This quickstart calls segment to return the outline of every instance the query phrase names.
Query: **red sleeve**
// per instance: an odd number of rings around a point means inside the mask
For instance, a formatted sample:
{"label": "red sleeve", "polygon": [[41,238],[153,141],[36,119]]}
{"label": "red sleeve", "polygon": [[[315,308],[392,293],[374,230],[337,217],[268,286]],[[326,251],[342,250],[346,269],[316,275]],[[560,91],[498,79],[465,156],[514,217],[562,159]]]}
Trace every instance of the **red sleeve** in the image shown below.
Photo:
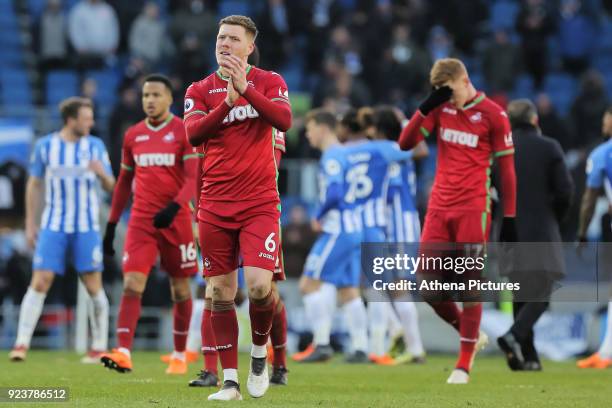
{"label": "red sleeve", "polygon": [[184,107],[184,122],[185,130],[189,143],[193,146],[197,146],[203,143],[208,139],[216,136],[216,132],[220,127],[224,119],[232,108],[223,101],[211,110],[209,110],[205,102],[198,91],[194,83],[186,91]]}
{"label": "red sleeve", "polygon": [[132,182],[134,175],[135,165],[134,158],[131,151],[131,136],[129,128],[125,134],[123,142],[121,168],[119,176],[113,192],[112,199],[111,208],[108,221],[112,223],[117,223],[126,205],[131,193]]}
{"label": "red sleeve", "polygon": [[501,110],[502,111],[494,111],[490,120],[491,126],[491,140],[492,148],[495,158],[514,153],[514,149],[511,128],[508,117],[505,111]]}
{"label": "red sleeve", "polygon": [[204,157],[203,150],[201,146],[194,148],[198,155],[197,161],[196,176],[196,193],[195,198],[196,202],[195,203],[196,213],[197,215],[197,210],[200,197],[202,189],[203,181],[202,176],[203,178],[203,167]]}
{"label": "red sleeve", "polygon": [[285,133],[291,127],[292,115],[288,94],[287,86],[281,76],[275,73],[271,72],[270,80],[264,94],[261,93],[252,86],[248,86],[246,90],[242,96],[252,105],[262,118],[266,121],[273,127]]}
{"label": "red sleeve", "polygon": [[176,196],[174,201],[180,204],[191,200],[194,196],[196,181],[198,161],[198,156],[193,154],[183,161],[184,181],[183,185]]}
{"label": "red sleeve", "polygon": [[492,148],[494,155],[498,160],[501,174],[501,182],[502,196],[504,211],[504,216],[510,217],[514,217],[516,213],[516,179],[514,163],[514,149],[511,128],[508,117],[505,111],[497,109],[492,112],[490,120],[491,126],[491,131],[490,135]]}
{"label": "red sleeve", "polygon": [[282,156],[286,151],[285,132],[278,131],[277,129],[273,129],[274,135],[274,151],[275,159],[277,167],[279,167]]}
{"label": "red sleeve", "polygon": [[111,207],[108,222],[113,223],[118,223],[120,217],[126,205],[131,193],[132,179],[133,181],[134,174],[133,170],[129,170],[123,167],[122,167],[116,184],[113,191]]}
{"label": "red sleeve", "polygon": [[504,213],[504,217],[515,217],[516,213],[516,178],[514,162],[514,154],[508,154],[503,156],[498,159],[501,181],[501,190]]}
{"label": "red sleeve", "polygon": [[398,142],[402,150],[409,150],[413,148],[426,137],[428,137],[433,131],[435,127],[435,111],[430,113],[424,117],[418,109],[413,115],[406,126],[403,128]]}
{"label": "red sleeve", "polygon": [[280,163],[282,156],[282,151],[278,149],[275,149],[274,151],[274,155],[277,169],[280,165]]}

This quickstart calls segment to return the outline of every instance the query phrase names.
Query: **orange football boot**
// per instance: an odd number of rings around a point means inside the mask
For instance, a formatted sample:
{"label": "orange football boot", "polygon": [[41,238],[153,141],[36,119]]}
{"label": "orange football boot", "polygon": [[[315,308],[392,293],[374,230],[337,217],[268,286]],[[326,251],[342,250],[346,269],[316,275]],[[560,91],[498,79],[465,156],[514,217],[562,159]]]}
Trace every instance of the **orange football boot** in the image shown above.
{"label": "orange football boot", "polygon": [[176,358],[172,358],[165,372],[167,374],[178,375],[182,375],[187,373],[187,370],[188,366],[186,361]]}
{"label": "orange football boot", "polygon": [[[192,351],[186,350],[185,353],[186,361],[188,364],[196,362],[199,360],[200,353]],[[168,353],[160,356],[160,360],[164,363],[169,364],[171,360],[172,356],[172,353]]]}
{"label": "orange football boot", "polygon": [[131,358],[117,349],[112,349],[112,353],[105,353],[101,356],[100,360],[106,368],[112,369],[121,373],[126,373],[132,371],[132,365]]}
{"label": "orange football boot", "polygon": [[274,365],[274,349],[271,343],[269,342],[268,341],[267,348],[267,360],[270,365]]}
{"label": "orange football boot", "polygon": [[578,360],[576,364],[578,368],[583,368],[581,369],[590,368],[604,369],[612,366],[612,359],[606,358],[601,358],[598,352],[597,352],[584,359]]}
{"label": "orange football boot", "polygon": [[388,366],[397,364],[395,360],[387,354],[381,355],[377,355],[372,353],[368,356],[370,360],[371,361],[378,365],[383,365]]}
{"label": "orange football boot", "polygon": [[293,354],[291,358],[295,361],[301,361],[307,357],[314,352],[315,348],[314,343],[311,343],[306,349],[301,352],[300,352]]}

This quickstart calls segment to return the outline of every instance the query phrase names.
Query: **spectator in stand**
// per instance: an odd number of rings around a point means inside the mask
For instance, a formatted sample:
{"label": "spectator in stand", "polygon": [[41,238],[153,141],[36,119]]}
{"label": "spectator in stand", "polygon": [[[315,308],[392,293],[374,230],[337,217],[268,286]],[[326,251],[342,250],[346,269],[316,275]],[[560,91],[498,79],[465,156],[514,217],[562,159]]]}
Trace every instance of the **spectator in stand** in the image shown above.
{"label": "spectator in stand", "polygon": [[204,1],[200,0],[183,0],[180,6],[172,16],[168,31],[177,49],[174,72],[182,78],[187,84],[202,79],[205,73],[211,70],[210,62],[208,57],[214,55],[214,46],[218,26],[216,17],[211,10],[206,9]]}
{"label": "spectator in stand", "polygon": [[604,80],[599,72],[591,70],[584,74],[581,80],[579,93],[572,105],[570,115],[571,120],[573,123],[573,148],[579,149],[585,153],[600,142],[601,132],[601,120],[609,103],[607,98]]}
{"label": "spectator in stand", "polygon": [[516,28],[521,36],[521,44],[526,71],[533,77],[536,89],[540,89],[544,78],[548,71],[548,39],[555,29],[555,21],[551,12],[547,7],[544,0],[524,0],[523,4],[516,20]]}
{"label": "spectator in stand", "polygon": [[430,0],[427,2],[429,10],[431,25],[439,24],[443,25],[453,39],[458,50],[462,53],[472,55],[474,46],[480,34],[482,24],[488,16],[488,8],[484,0]]}
{"label": "spectator in stand", "polygon": [[152,1],[145,5],[140,15],[136,19],[132,25],[129,36],[129,49],[131,55],[145,60],[151,67],[155,67],[158,62],[165,56],[170,55],[173,47],[171,42],[167,40],[165,23],[161,18],[158,4]]}
{"label": "spectator in stand", "polygon": [[453,41],[444,27],[440,26],[434,26],[431,30],[429,34],[428,44],[427,45],[430,57],[434,61],[455,56]]}
{"label": "spectator in stand", "polygon": [[561,48],[561,53],[564,69],[574,75],[581,75],[590,65],[590,60],[592,53],[597,42],[597,21],[589,14],[587,9],[583,5],[580,0],[563,0],[561,7],[561,17],[559,27],[559,41]]}
{"label": "spectator in stand", "polygon": [[494,35],[494,39],[484,51],[482,64],[483,66],[483,71],[486,82],[493,94],[499,92],[508,93],[514,88],[516,76],[521,72],[521,63],[520,52],[517,46],[511,42],[508,33],[504,30],[497,30]]}
{"label": "spectator in stand", "polygon": [[67,31],[67,25],[65,13],[63,12],[61,0],[48,0],[46,8],[41,16],[39,28],[39,45],[40,67],[43,71],[62,68],[65,67],[68,54]]}
{"label": "spectator in stand", "polygon": [[273,69],[279,69],[285,63],[288,54],[291,48],[290,38],[290,27],[289,10],[286,4],[285,0],[268,0],[259,17],[257,20],[260,31],[258,38],[260,45],[259,50],[263,53],[261,57],[265,64],[266,68]]}
{"label": "spectator in stand", "polygon": [[352,36],[348,28],[344,24],[336,27],[332,30],[330,38],[331,42],[325,54],[329,57],[333,57],[342,63],[351,75],[359,75],[363,68],[361,58],[357,44],[353,40]]}
{"label": "spectator in stand", "polygon": [[308,10],[310,23],[308,27],[307,34],[308,41],[306,49],[306,71],[316,75],[322,68],[322,63],[324,60],[325,46],[329,40],[331,31],[345,15],[339,1],[329,0],[314,0],[311,7],[306,10]]}
{"label": "spectator in stand", "polygon": [[409,98],[419,99],[423,92],[423,85],[428,83],[429,70],[431,65],[431,60],[427,52],[412,40],[409,26],[401,24],[393,28],[392,41],[390,48],[385,51],[384,56],[381,79],[382,85],[376,91],[375,97],[379,101],[401,105]]}
{"label": "spectator in stand", "polygon": [[289,222],[282,229],[284,261],[286,276],[296,278],[300,276],[308,254],[316,238],[316,234],[311,228],[306,210],[302,205],[296,204],[291,209],[289,215]]}
{"label": "spectator in stand", "polygon": [[140,104],[138,92],[134,86],[124,86],[120,92],[120,99],[113,109],[108,121],[108,135],[107,142],[108,150],[114,175],[118,177],[121,161],[123,137],[127,128],[143,119],[144,115]]}
{"label": "spectator in stand", "polygon": [[549,97],[546,93],[540,93],[536,99],[536,105],[538,113],[539,122],[539,126],[543,134],[549,135],[559,142],[564,152],[567,152],[571,147],[571,138],[567,128],[567,124],[557,113]]}
{"label": "spectator in stand", "polygon": [[321,105],[313,105],[316,106],[324,106],[330,110],[337,114],[343,114],[353,107],[360,107],[368,105],[370,101],[370,94],[367,86],[357,78],[352,76],[345,67],[341,66],[332,82],[323,82],[323,86],[320,90],[322,93],[322,99],[314,99],[320,101]]}
{"label": "spectator in stand", "polygon": [[78,55],[78,65],[80,69],[94,69],[102,67],[109,58],[113,59],[119,43],[119,23],[115,12],[113,8],[103,0],[81,0],[71,11],[69,17],[69,34],[71,43]]}

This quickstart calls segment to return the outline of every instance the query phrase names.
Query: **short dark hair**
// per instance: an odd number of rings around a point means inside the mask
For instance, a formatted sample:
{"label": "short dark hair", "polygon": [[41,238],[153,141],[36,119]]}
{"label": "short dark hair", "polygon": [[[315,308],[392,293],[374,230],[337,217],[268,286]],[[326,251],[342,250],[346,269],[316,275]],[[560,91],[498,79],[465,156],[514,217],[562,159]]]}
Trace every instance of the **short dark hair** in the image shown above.
{"label": "short dark hair", "polygon": [[340,124],[348,129],[352,133],[358,133],[364,131],[363,125],[359,119],[359,115],[357,110],[351,107],[340,120]]}
{"label": "short dark hair", "polygon": [[537,110],[534,104],[529,99],[524,98],[520,99],[514,100],[509,103],[507,108],[508,116],[510,123],[512,127],[528,125],[531,125],[532,118],[537,115]]}
{"label": "short dark hair", "polygon": [[225,17],[219,21],[219,27],[225,24],[230,25],[235,25],[242,26],[248,34],[249,33],[253,38],[254,41],[258,34],[258,30],[256,25],[250,17],[241,15],[232,15]]}
{"label": "short dark hair", "polygon": [[59,105],[59,110],[64,124],[66,124],[69,118],[77,119],[80,108],[84,107],[88,107],[93,109],[93,104],[91,100],[87,98],[79,97],[71,97],[62,101]]}
{"label": "short dark hair", "polygon": [[337,120],[334,114],[328,110],[322,108],[318,108],[312,110],[308,112],[305,119],[305,123],[312,121],[320,125],[324,125],[328,127],[333,130],[334,130],[337,124]]}
{"label": "short dark hair", "polygon": [[390,140],[396,140],[398,139],[402,129],[402,124],[395,111],[395,107],[388,105],[383,105],[375,108],[374,113],[374,125],[377,131],[387,139]]}
{"label": "short dark hair", "polygon": [[173,91],[172,83],[168,77],[162,74],[158,73],[153,73],[155,74],[150,74],[146,76],[143,82],[143,86],[145,82],[158,82],[164,84],[167,89],[172,93]]}

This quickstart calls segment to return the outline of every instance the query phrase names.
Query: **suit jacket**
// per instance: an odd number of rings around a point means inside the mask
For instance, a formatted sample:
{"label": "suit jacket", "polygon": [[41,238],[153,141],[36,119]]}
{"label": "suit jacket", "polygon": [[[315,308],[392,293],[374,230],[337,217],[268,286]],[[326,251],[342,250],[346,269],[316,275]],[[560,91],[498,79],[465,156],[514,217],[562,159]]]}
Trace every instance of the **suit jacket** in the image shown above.
{"label": "suit jacket", "polygon": [[556,140],[542,135],[536,127],[520,127],[512,130],[515,147],[515,165],[517,180],[517,205],[516,224],[518,241],[537,243],[530,245],[518,245],[515,261],[516,273],[532,273],[538,271],[546,271],[552,279],[557,279],[565,275],[565,270],[559,225],[569,209],[573,194],[573,183],[568,169],[564,161],[562,148]]}

